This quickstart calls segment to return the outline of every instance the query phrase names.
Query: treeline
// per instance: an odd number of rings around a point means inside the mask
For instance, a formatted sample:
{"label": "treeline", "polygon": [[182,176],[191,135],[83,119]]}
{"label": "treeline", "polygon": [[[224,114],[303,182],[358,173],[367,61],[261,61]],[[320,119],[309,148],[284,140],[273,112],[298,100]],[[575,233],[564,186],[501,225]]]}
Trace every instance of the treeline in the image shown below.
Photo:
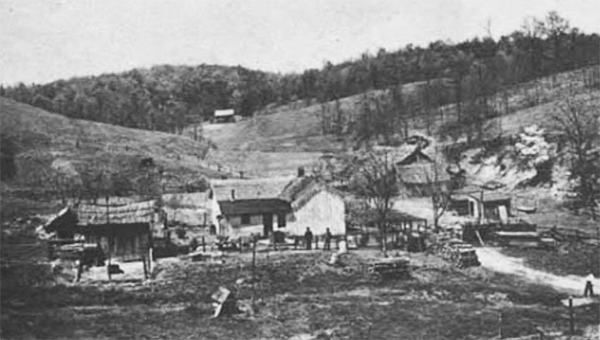
{"label": "treeline", "polygon": [[360,59],[334,65],[328,62],[323,68],[307,70],[301,74],[274,74],[237,67],[202,65],[196,67],[176,66],[160,66],[149,69],[136,69],[130,72],[59,81],[45,85],[17,86],[0,89],[1,95],[74,118],[86,119],[137,128],[175,132],[181,132],[186,125],[209,119],[215,109],[233,108],[241,115],[248,116],[270,104],[284,104],[300,100],[326,102],[376,89],[398,89],[400,84],[422,82],[426,91],[417,102],[406,105],[406,100],[396,94],[396,104],[413,111],[412,115],[420,116],[444,104],[457,103],[460,125],[463,119],[475,119],[474,125],[483,118],[473,117],[468,112],[479,112],[487,110],[489,97],[515,84],[560,72],[598,64],[600,56],[600,35],[586,34],[573,27],[555,12],[551,12],[543,20],[532,18],[525,20],[520,30],[496,40],[490,37],[476,38],[456,44],[438,41],[426,47],[407,46],[395,52],[388,52],[382,49],[375,55],[363,54]]}

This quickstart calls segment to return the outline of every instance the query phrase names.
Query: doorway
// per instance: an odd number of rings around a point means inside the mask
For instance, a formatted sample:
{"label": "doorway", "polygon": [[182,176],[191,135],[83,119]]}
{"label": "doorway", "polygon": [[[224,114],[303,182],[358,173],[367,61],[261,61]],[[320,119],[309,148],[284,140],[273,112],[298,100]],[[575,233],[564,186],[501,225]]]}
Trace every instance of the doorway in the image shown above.
{"label": "doorway", "polygon": [[272,232],[273,230],[273,215],[271,214],[263,214],[263,236],[268,238]]}

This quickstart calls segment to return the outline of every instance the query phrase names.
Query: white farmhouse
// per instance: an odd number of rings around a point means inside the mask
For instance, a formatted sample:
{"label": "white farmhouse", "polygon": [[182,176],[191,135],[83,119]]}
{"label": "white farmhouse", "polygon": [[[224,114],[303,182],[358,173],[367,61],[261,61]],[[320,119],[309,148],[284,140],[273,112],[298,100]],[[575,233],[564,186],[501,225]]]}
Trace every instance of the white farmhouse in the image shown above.
{"label": "white farmhouse", "polygon": [[281,230],[286,234],[292,236],[297,236],[304,235],[308,226],[314,235],[324,235],[328,227],[334,236],[346,235],[345,212],[345,203],[342,196],[338,191],[323,184],[311,177],[299,177],[290,182],[284,189],[279,197],[284,200],[290,203],[292,211],[288,216],[286,226]]}

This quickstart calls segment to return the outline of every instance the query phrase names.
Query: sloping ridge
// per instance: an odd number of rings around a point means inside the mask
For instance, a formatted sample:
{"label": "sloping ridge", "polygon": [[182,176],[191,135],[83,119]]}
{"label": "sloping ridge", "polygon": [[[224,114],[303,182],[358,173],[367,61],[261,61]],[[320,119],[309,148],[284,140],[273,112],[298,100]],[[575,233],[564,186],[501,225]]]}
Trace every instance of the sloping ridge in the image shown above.
{"label": "sloping ridge", "polygon": [[205,177],[218,177],[218,172],[205,169],[203,158],[208,149],[208,145],[185,137],[165,133],[134,129],[83,120],[72,119],[5,98],[0,97],[0,124],[3,147],[2,151],[3,157],[9,155],[13,159],[15,174],[5,181],[3,187],[17,187],[22,191],[32,190],[51,186],[51,182],[59,176],[71,179],[82,176],[81,169],[102,168],[115,173],[126,173],[135,172],[141,164],[141,160],[151,158],[151,164],[163,169],[163,180],[167,182],[167,186],[173,183],[181,185]]}

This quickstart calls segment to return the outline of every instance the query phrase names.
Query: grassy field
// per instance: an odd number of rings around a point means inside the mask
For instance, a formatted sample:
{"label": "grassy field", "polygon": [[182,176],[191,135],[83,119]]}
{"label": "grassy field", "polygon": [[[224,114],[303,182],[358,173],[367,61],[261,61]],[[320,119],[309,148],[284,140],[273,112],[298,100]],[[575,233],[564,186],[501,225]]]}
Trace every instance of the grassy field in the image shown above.
{"label": "grassy field", "polygon": [[[366,262],[380,255],[374,250],[361,250],[342,257],[343,266],[334,268],[325,264],[329,255],[321,252],[299,252],[259,253],[256,268],[257,282],[253,285],[248,283],[252,275],[250,254],[232,254],[217,263],[208,263],[165,260],[159,263],[155,279],[144,284],[113,284],[6,289],[2,291],[1,338],[6,339],[105,339],[110,338],[133,339],[385,339],[489,339],[497,337],[500,327],[499,316],[502,312],[502,331],[505,338],[535,334],[535,327],[563,331],[568,327],[568,318],[558,300],[565,295],[546,287],[528,284],[515,278],[492,273],[480,268],[458,270],[435,257],[422,254],[411,254],[411,263],[416,267],[411,280],[379,282],[370,279],[363,270]],[[240,301],[252,310],[236,317],[211,319],[212,309],[209,296],[219,286],[225,286],[234,291]],[[577,311],[577,327],[581,330],[598,323],[598,305],[593,308]],[[246,283],[235,284],[239,278],[246,279]]]}

